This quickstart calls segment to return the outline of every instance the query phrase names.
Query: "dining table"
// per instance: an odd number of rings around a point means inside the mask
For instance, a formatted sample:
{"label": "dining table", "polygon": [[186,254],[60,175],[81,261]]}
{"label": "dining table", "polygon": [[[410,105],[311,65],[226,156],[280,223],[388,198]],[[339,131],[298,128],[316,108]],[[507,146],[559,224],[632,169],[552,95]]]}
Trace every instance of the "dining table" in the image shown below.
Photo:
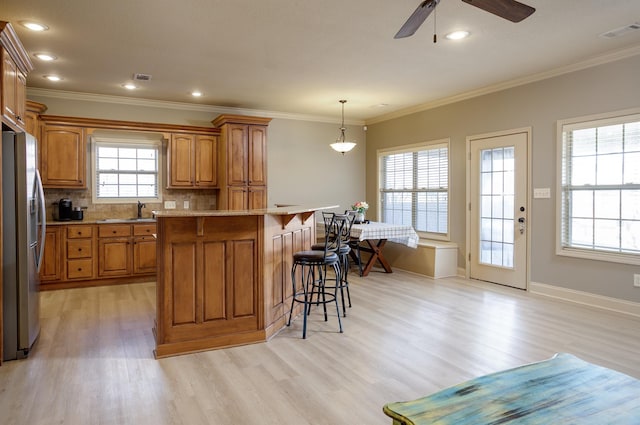
{"label": "dining table", "polygon": [[[383,249],[388,241],[405,245],[412,248],[416,248],[419,240],[419,236],[411,225],[386,223],[382,222],[368,221],[364,223],[353,224],[351,228],[351,239],[365,243],[358,246],[360,250],[371,254],[365,266],[361,268],[361,276],[367,276],[375,264],[378,261],[386,273],[392,273],[391,266],[384,256]],[[350,254],[355,261],[361,260],[352,250]]]}

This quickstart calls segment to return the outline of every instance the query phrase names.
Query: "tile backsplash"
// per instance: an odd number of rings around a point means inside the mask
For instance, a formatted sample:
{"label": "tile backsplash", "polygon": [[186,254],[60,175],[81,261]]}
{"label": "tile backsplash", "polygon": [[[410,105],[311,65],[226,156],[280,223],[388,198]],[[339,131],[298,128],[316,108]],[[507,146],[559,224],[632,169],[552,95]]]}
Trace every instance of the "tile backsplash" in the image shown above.
{"label": "tile backsplash", "polygon": [[[137,205],[133,203],[109,204],[92,204],[91,191],[85,190],[45,189],[45,200],[48,220],[53,220],[53,204],[63,198],[71,199],[74,207],[83,207],[84,220],[91,221],[112,218],[131,218],[137,216]],[[142,210],[142,216],[146,218],[152,215],[151,211],[164,209],[164,201],[175,201],[177,210],[184,210],[184,201],[189,201],[189,210],[205,210],[216,209],[217,190],[175,190],[163,189],[162,197],[163,202],[159,203],[144,202],[146,206]]]}

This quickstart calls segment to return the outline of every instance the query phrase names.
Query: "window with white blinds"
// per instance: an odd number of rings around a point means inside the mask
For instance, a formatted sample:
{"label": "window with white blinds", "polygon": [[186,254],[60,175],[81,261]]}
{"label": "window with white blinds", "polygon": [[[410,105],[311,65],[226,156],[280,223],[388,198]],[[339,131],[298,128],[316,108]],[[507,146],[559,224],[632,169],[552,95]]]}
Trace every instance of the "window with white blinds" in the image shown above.
{"label": "window with white blinds", "polygon": [[160,201],[159,153],[161,145],[154,143],[143,143],[138,141],[130,143],[122,142],[108,142],[98,140],[94,142],[93,160],[94,168],[94,201],[99,202],[125,202],[142,200],[151,201]]}
{"label": "window with white blinds", "polygon": [[559,122],[559,135],[561,139],[560,160],[561,169],[559,193],[559,227],[558,254],[635,264],[640,264],[640,113],[577,122]]}
{"label": "window with white blinds", "polygon": [[449,207],[449,199],[448,186],[449,177],[448,140],[439,141],[414,145],[392,150],[385,150],[378,153],[379,160],[380,180],[379,184],[381,220],[387,223],[412,225],[424,238],[448,239]]}

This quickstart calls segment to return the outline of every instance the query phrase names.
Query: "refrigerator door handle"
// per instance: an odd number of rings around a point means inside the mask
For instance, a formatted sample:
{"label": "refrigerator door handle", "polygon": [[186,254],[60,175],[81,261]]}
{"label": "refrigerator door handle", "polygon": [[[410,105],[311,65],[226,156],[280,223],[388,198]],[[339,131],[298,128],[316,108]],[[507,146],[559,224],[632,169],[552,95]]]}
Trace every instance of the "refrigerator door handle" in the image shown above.
{"label": "refrigerator door handle", "polygon": [[43,260],[46,237],[46,206],[43,187],[42,182],[40,175],[39,170],[35,169],[35,183],[38,187],[36,189],[39,203],[40,225],[40,241],[39,254],[37,259],[36,270],[39,274]]}

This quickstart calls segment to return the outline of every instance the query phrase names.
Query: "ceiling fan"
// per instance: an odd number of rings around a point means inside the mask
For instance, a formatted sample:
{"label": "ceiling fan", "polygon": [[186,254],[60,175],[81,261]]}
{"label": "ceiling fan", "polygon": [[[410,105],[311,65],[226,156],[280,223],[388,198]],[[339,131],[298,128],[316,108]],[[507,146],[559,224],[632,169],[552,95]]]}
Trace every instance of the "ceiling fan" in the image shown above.
{"label": "ceiling fan", "polygon": [[[526,18],[535,12],[535,8],[529,6],[514,0],[461,0],[464,2],[470,4],[488,12],[513,22],[519,22]],[[407,20],[394,37],[395,39],[408,37],[413,35],[435,8],[439,4],[440,0],[424,0]]]}

